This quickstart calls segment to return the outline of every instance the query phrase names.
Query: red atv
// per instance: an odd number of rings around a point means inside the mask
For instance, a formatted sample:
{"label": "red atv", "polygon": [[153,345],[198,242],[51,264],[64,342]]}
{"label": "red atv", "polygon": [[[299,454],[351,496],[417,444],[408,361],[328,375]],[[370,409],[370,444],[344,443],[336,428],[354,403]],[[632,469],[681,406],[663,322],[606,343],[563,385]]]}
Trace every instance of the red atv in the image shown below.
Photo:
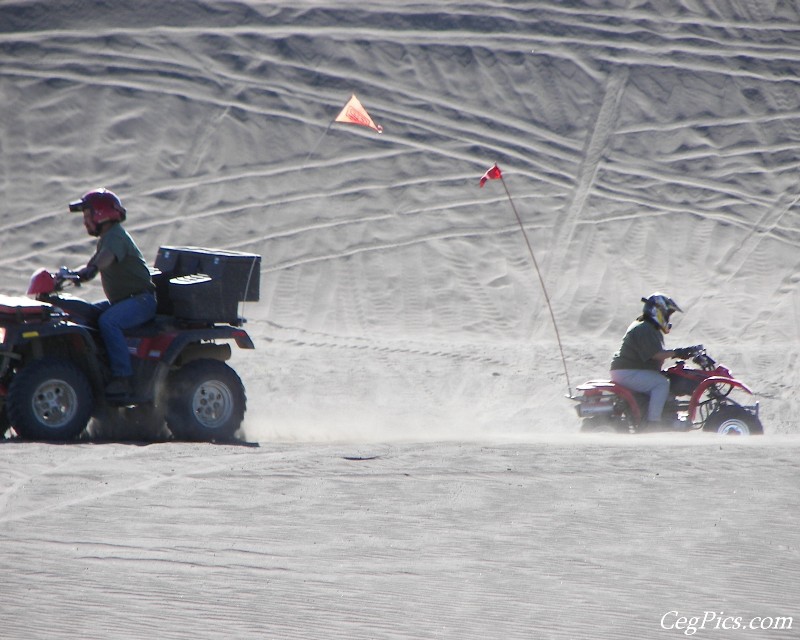
{"label": "red atv", "polygon": [[231,341],[244,350],[255,348],[238,314],[238,302],[258,300],[261,256],[189,247],[161,247],[152,274],[157,287],[158,309],[155,320],[125,332],[134,370],[133,395],[123,406],[114,406],[105,399],[104,389],[111,376],[104,345],[97,326],[98,312],[96,306],[62,292],[67,285],[79,286],[75,273],[63,268],[54,275],[42,269],[33,275],[27,294],[35,299],[0,295],[0,439],[10,427],[22,438],[61,441],[77,438],[93,417],[103,434],[120,430],[120,424],[147,437],[166,426],[176,440],[223,441],[231,439],[242,423],[246,407],[245,389],[237,373],[226,362],[231,356]]}
{"label": "red atv", "polygon": [[[689,348],[687,355],[699,368],[688,368],[684,361],[679,361],[663,373],[670,379],[670,395],[664,408],[664,416],[685,417],[691,430],[700,430],[727,435],[763,435],[763,428],[758,415],[758,403],[747,405],[735,401],[733,392],[753,393],[747,386],[735,378],[727,368],[716,363],[706,352],[702,345]],[[643,431],[649,398],[646,394],[638,393],[607,380],[591,380],[577,387],[579,394],[571,398],[577,402],[576,409],[582,421],[581,432],[606,432],[637,433]]]}

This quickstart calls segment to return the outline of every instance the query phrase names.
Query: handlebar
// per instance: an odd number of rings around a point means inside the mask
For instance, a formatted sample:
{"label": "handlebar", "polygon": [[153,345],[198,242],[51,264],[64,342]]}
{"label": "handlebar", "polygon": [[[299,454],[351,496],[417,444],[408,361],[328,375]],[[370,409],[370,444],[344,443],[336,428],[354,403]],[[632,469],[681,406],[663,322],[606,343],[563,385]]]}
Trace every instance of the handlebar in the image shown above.
{"label": "handlebar", "polygon": [[702,344],[687,347],[679,348],[674,350],[676,358],[684,360],[697,357],[705,352],[705,350]]}
{"label": "handlebar", "polygon": [[71,282],[75,287],[79,287],[81,282],[80,277],[76,271],[70,269],[62,265],[54,275],[57,290],[61,289],[64,282]]}
{"label": "handlebar", "polygon": [[713,369],[717,364],[715,360],[709,355],[705,352],[705,349],[704,349],[692,358],[693,362],[702,368],[707,369]]}

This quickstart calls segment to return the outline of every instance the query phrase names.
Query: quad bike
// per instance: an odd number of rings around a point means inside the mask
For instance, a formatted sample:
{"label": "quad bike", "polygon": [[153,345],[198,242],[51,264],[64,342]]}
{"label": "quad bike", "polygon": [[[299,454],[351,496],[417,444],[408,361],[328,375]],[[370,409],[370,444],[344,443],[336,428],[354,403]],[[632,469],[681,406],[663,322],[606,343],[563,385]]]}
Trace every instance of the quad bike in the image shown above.
{"label": "quad bike", "polygon": [[39,269],[30,280],[28,298],[0,295],[0,439],[11,427],[21,438],[56,441],[73,440],[84,431],[91,419],[101,424],[121,421],[144,431],[165,423],[175,440],[220,441],[231,440],[243,421],[246,405],[244,385],[236,372],[226,362],[231,356],[230,340],[243,349],[255,348],[237,313],[238,301],[258,299],[258,256],[193,248],[161,247],[152,275],[157,288],[158,310],[154,320],[125,332],[134,371],[132,395],[120,403],[107,400],[103,391],[111,377],[105,347],[97,325],[98,309],[92,304],[63,292],[69,286],[79,286],[77,274],[63,267],[56,274]]}
{"label": "quad bike", "polygon": [[[682,359],[663,373],[670,379],[670,393],[662,415],[686,418],[684,430],[699,430],[727,435],[762,435],[764,430],[758,415],[759,404],[742,405],[734,399],[733,392],[753,393],[745,384],[733,377],[731,372],[708,355],[702,345],[683,349],[686,359],[691,358],[698,368],[689,368]],[[604,432],[637,433],[647,430],[644,425],[649,399],[648,394],[637,393],[608,380],[591,380],[577,387],[579,394],[573,397],[578,415],[582,419],[581,432]],[[664,431],[679,429],[667,426]]]}

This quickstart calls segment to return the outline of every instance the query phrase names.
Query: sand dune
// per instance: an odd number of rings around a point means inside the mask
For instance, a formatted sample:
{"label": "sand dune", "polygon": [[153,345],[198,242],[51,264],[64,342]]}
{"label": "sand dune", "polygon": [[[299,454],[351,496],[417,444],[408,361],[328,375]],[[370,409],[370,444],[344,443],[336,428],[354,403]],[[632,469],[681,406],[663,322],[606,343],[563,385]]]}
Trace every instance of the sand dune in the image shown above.
{"label": "sand dune", "polygon": [[[164,244],[216,247],[262,254],[261,300],[244,307],[257,350],[233,355],[250,397],[244,433],[258,448],[160,444],[142,448],[119,444],[54,446],[5,440],[0,447],[1,620],[9,638],[269,637],[284,638],[653,638],[685,635],[659,623],[667,612],[797,617],[797,480],[800,230],[800,13],[793,2],[413,2],[126,2],[11,0],[0,5],[0,185],[0,257],[5,293],[21,294],[35,268],[82,265],[94,245],[65,203],[96,185],[119,192],[130,212],[127,226],[149,258]],[[767,434],[760,442],[725,443],[696,434],[632,440],[579,437],[548,308],[504,189],[496,181],[478,189],[478,178],[496,161],[533,244],[560,329],[571,383],[604,375],[624,328],[640,311],[640,296],[665,289],[683,306],[668,344],[703,344],[755,390]],[[385,132],[330,123],[353,92]],[[741,638],[795,638],[797,629],[731,631]],[[708,627],[694,637],[728,637]]]}

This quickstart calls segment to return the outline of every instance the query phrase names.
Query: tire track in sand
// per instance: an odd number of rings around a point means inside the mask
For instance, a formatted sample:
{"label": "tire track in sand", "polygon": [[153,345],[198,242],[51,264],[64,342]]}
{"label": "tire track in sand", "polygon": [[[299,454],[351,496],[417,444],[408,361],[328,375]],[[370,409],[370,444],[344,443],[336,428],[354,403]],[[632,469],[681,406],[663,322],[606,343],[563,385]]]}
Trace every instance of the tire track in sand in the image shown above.
{"label": "tire track in sand", "polygon": [[608,143],[614,132],[614,126],[617,119],[619,104],[623,96],[629,73],[628,66],[617,66],[609,77],[604,96],[594,125],[587,139],[572,195],[562,215],[555,217],[556,223],[553,236],[553,251],[551,259],[546,262],[545,273],[551,272],[550,281],[556,284],[564,270],[564,263],[569,252],[576,229],[586,203],[592,189],[597,172]]}
{"label": "tire track in sand", "polygon": [[[36,508],[0,515],[0,525],[28,519],[58,511],[62,511],[83,504],[96,502],[106,498],[135,491],[149,491],[158,486],[166,483],[178,481],[197,474],[206,474],[225,470],[230,468],[230,464],[225,463],[199,469],[192,468],[182,473],[163,473],[157,472],[143,480],[118,486],[105,490],[79,494],[68,499],[60,499],[56,502],[45,504]],[[0,495],[0,507],[5,507],[4,503],[26,483],[36,479],[36,474],[25,477],[20,477],[9,490]],[[70,470],[75,467],[75,462],[71,461],[46,471],[38,475],[51,475],[58,471]]]}

